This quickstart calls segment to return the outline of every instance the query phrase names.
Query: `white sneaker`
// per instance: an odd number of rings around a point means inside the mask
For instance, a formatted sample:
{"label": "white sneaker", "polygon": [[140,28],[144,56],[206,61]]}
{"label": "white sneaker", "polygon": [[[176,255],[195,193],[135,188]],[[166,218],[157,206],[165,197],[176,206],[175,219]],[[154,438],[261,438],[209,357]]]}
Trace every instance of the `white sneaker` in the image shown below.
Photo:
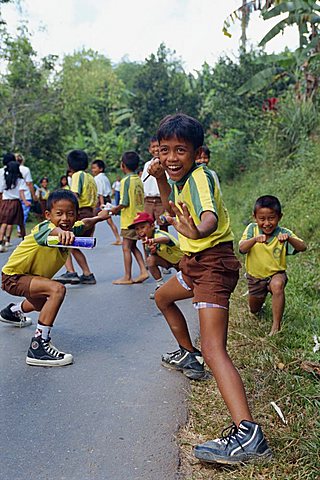
{"label": "white sneaker", "polygon": [[8,248],[3,244],[0,244],[0,253],[2,253],[7,252]]}

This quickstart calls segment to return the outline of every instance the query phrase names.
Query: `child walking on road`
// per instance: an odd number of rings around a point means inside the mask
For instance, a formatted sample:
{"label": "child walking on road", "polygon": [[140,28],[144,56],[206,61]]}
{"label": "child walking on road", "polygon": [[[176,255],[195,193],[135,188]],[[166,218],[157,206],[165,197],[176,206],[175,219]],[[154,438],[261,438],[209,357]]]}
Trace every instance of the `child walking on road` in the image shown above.
{"label": "child walking on road", "polygon": [[[227,463],[234,464],[254,460],[262,460],[270,457],[271,453],[260,426],[254,422],[249,409],[243,383],[226,349],[227,338],[229,298],[237,283],[240,265],[233,252],[233,236],[230,226],[228,214],[223,204],[220,191],[209,171],[204,166],[197,166],[195,161],[199,154],[204,138],[203,128],[198,121],[183,114],[178,114],[164,118],[160,124],[157,136],[160,144],[160,161],[156,160],[149,166],[149,172],[157,178],[163,204],[170,215],[167,220],[178,230],[181,249],[185,254],[179,264],[181,271],[158,289],[155,295],[156,304],[163,314],[179,346],[178,351],[162,356],[162,364],[170,368],[182,371],[188,378],[197,379],[204,377],[203,357],[212,371],[222,396],[229,410],[234,423],[228,435],[195,447],[195,456],[201,460],[211,463]],[[199,316],[202,353],[193,346],[185,317],[175,302],[192,297]],[[172,187],[167,181],[165,171],[170,176]]]}
{"label": "child walking on road", "polygon": [[[124,266],[125,272],[123,277],[112,282],[114,285],[129,285],[135,283],[141,283],[147,279],[149,275],[144,263],[142,255],[136,244],[138,239],[135,231],[129,228],[133,221],[139,211],[143,211],[143,200],[144,202],[143,186],[140,178],[135,172],[138,167],[140,159],[138,154],[133,151],[128,151],[123,154],[121,162],[121,169],[126,176],[121,180],[120,204],[109,210],[113,214],[118,214],[121,210],[121,235],[123,239],[122,247],[124,260]],[[139,266],[140,272],[139,276],[132,280],[132,256],[134,256]]]}
{"label": "child walking on road", "polygon": [[5,243],[5,236],[8,225],[18,225],[20,228],[21,237],[25,237],[25,230],[23,212],[20,200],[27,206],[32,205],[25,197],[26,184],[22,177],[20,170],[20,164],[16,161],[11,161],[5,166],[3,174],[0,179],[0,191],[2,194],[2,200],[0,206],[0,252],[3,252],[7,250]]}
{"label": "child walking on road", "polygon": [[306,250],[306,244],[291,231],[278,225],[282,217],[281,205],[277,197],[267,195],[258,198],[255,203],[253,214],[256,223],[251,223],[246,227],[239,244],[239,252],[246,255],[246,275],[248,283],[249,293],[249,306],[251,313],[258,314],[262,307],[268,293],[270,292],[272,296],[272,303],[273,321],[270,336],[280,331],[282,318],[285,305],[285,289],[288,279],[286,273],[286,256],[295,254]]}
{"label": "child walking on road", "polygon": [[51,279],[54,275],[64,264],[68,256],[68,248],[56,248],[47,246],[48,235],[58,236],[61,244],[67,246],[73,243],[75,236],[83,235],[84,231],[92,229],[97,222],[103,221],[107,218],[108,214],[105,210],[95,217],[76,222],[78,207],[78,200],[72,192],[65,190],[57,190],[49,195],[45,214],[46,220],[36,226],[14,251],[2,271],[2,289],[12,295],[26,297],[23,301],[17,304],[11,303],[0,312],[0,321],[15,326],[23,327],[31,324],[31,320],[26,318],[25,314],[34,311],[40,311],[37,327],[34,335],[31,340],[26,359],[27,365],[40,366],[62,366],[74,362],[71,354],[60,351],[51,343],[50,331],[63,301],[65,296],[66,290],[62,284]]}

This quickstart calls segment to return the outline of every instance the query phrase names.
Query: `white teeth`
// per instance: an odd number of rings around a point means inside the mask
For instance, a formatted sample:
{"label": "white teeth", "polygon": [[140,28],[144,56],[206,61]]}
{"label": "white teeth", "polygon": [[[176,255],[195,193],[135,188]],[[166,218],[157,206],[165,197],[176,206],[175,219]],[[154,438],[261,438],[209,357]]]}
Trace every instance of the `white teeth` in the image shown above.
{"label": "white teeth", "polygon": [[178,170],[182,167],[179,166],[169,166],[167,167],[169,170],[176,171]]}

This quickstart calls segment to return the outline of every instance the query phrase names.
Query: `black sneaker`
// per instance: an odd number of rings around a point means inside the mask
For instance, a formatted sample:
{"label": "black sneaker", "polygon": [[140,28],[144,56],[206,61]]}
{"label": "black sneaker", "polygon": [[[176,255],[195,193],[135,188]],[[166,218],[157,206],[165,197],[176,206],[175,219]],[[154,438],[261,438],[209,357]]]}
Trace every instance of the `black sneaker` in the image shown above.
{"label": "black sneaker", "polygon": [[83,284],[93,285],[96,284],[96,280],[93,273],[92,275],[92,273],[88,275],[84,275],[84,274],[80,276],[80,283]]}
{"label": "black sneaker", "polygon": [[26,317],[22,312],[12,312],[10,307],[14,306],[14,303],[10,303],[7,307],[0,311],[0,321],[19,327],[24,327],[28,326],[32,324],[32,321],[30,317]]}
{"label": "black sneaker", "polygon": [[75,272],[67,272],[63,274],[62,274],[58,277],[54,278],[54,280],[65,285],[66,284],[71,284],[73,285],[78,284],[80,283],[80,279],[77,273]]}
{"label": "black sneaker", "polygon": [[177,370],[182,372],[190,379],[196,380],[203,379],[207,377],[207,373],[204,368],[204,361],[200,351],[195,349],[195,352],[190,352],[180,346],[180,349],[176,351],[162,356],[162,365],[168,368]]}
{"label": "black sneaker", "polygon": [[33,337],[31,340],[26,359],[26,364],[34,366],[62,366],[67,365],[73,363],[73,358],[71,354],[65,353],[60,351],[51,343],[51,339],[45,340],[40,337]]}
{"label": "black sneaker", "polygon": [[240,424],[238,429],[234,424],[226,436],[222,431],[222,438],[210,441],[195,447],[194,452],[195,456],[200,460],[210,463],[233,464],[258,461],[268,461],[272,456],[272,452],[265,439],[261,428],[258,424],[244,420]]}

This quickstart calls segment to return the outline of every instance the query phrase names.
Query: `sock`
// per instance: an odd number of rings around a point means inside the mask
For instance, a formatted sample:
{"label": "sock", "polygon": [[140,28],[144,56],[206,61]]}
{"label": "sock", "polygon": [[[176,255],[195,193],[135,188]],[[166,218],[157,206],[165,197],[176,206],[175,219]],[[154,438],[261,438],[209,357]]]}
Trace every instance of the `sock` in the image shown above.
{"label": "sock", "polygon": [[162,276],[161,278],[160,278],[156,280],[157,286],[158,287],[159,285],[159,287],[164,284],[164,281]]}
{"label": "sock", "polygon": [[43,340],[48,340],[48,339],[50,335],[51,326],[47,326],[43,325],[38,322],[35,334],[35,337],[37,337],[41,336]]}
{"label": "sock", "polygon": [[20,302],[21,303],[16,304],[11,307],[10,306],[10,310],[13,312],[11,313],[19,312],[24,313],[22,309],[22,304],[24,300]]}

